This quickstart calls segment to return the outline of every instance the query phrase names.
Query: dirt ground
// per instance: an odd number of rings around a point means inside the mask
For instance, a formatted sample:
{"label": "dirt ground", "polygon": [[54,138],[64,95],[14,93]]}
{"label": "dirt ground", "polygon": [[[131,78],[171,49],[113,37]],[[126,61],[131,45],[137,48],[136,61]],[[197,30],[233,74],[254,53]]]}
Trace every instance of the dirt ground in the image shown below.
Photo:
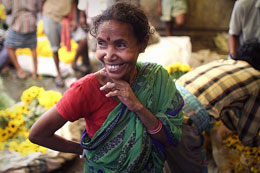
{"label": "dirt ground", "polygon": [[[50,77],[41,77],[38,79],[27,78],[26,80],[20,80],[16,78],[14,70],[12,70],[4,74],[0,74],[2,76],[7,92],[11,97],[17,101],[20,100],[20,97],[23,91],[33,85],[43,87],[47,90],[52,90],[59,91],[62,93],[68,88],[59,88],[55,86],[54,78]],[[227,52],[222,52],[214,45],[213,38],[217,33],[208,33],[208,35],[194,35],[190,34],[191,38],[192,46],[192,58],[193,60],[191,66],[194,67],[198,66],[212,60],[222,58],[227,56]],[[78,173],[83,172],[84,162],[85,161],[77,157],[74,160],[70,161],[65,164],[58,170],[53,171],[53,173]],[[80,75],[75,73],[76,77],[80,77]],[[210,171],[213,172],[215,171]]]}

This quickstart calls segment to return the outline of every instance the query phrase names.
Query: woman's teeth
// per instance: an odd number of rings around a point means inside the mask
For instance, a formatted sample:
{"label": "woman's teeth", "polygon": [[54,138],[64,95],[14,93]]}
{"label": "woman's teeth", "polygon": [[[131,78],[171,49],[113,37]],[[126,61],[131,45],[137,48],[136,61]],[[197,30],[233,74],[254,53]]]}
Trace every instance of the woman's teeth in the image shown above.
{"label": "woman's teeth", "polygon": [[111,70],[115,70],[119,68],[121,66],[119,65],[108,65],[108,68]]}

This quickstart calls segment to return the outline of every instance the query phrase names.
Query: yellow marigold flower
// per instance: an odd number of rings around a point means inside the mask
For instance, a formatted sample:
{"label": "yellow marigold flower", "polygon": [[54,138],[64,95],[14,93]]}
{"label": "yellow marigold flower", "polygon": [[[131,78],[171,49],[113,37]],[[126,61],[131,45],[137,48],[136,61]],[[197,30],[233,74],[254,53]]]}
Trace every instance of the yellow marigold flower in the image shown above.
{"label": "yellow marigold flower", "polygon": [[[5,148],[5,143],[4,142],[0,142],[0,150],[4,150]],[[1,141],[1,140],[0,139],[0,141]]]}
{"label": "yellow marigold flower", "polygon": [[22,101],[27,104],[30,104],[33,99],[37,97],[40,93],[44,91],[44,89],[36,86],[33,86],[23,92],[21,98]]}
{"label": "yellow marigold flower", "polygon": [[32,143],[27,139],[25,140],[27,141],[22,142],[19,146],[18,152],[22,153],[20,154],[24,156],[25,156],[31,153],[38,152],[46,153],[47,149],[48,148],[44,149],[44,148]]}
{"label": "yellow marigold flower", "polygon": [[8,108],[3,111],[3,115],[4,117],[8,117],[11,118],[11,112]]}
{"label": "yellow marigold flower", "polygon": [[19,145],[17,142],[18,141],[13,140],[15,141],[8,142],[8,148],[12,150],[17,150],[17,149]]}
{"label": "yellow marigold flower", "polygon": [[168,66],[165,67],[165,68],[170,75],[171,73],[171,69],[170,65]]}
{"label": "yellow marigold flower", "polygon": [[15,132],[16,134],[16,132],[19,127],[20,126],[18,126],[13,122],[15,121],[11,121],[8,123],[8,127],[7,127],[10,133],[11,134],[13,135],[11,135],[12,137]]}
{"label": "yellow marigold flower", "polygon": [[21,106],[21,113],[24,114],[28,114],[30,112],[28,107],[26,105],[22,105],[24,106]]}
{"label": "yellow marigold flower", "polygon": [[183,72],[187,72],[191,70],[191,67],[187,64],[183,64],[180,66],[180,70]]}
{"label": "yellow marigold flower", "polygon": [[0,137],[0,142],[2,142],[6,141],[9,137],[8,131],[7,133],[5,130],[1,132]]}
{"label": "yellow marigold flower", "polygon": [[243,146],[241,145],[237,145],[237,150],[241,152],[242,150],[243,152]]}
{"label": "yellow marigold flower", "polygon": [[174,72],[180,70],[181,64],[180,62],[174,62],[176,63],[172,64],[172,69]]}
{"label": "yellow marigold flower", "polygon": [[29,131],[25,128],[27,127],[23,126],[18,129],[20,130],[16,133],[17,137],[18,135],[23,136],[26,138],[28,138],[29,134]]}
{"label": "yellow marigold flower", "polygon": [[54,91],[50,90],[49,91],[45,91],[40,93],[38,97],[39,104],[45,108],[45,109],[49,109],[50,108],[57,103],[62,96],[63,95],[59,92]]}
{"label": "yellow marigold flower", "polygon": [[38,147],[36,151],[38,152],[45,153],[47,152],[47,148],[39,146]]}
{"label": "yellow marigold flower", "polygon": [[12,119],[16,119],[15,118],[20,116],[21,114],[19,111],[15,110],[11,112],[10,116]]}

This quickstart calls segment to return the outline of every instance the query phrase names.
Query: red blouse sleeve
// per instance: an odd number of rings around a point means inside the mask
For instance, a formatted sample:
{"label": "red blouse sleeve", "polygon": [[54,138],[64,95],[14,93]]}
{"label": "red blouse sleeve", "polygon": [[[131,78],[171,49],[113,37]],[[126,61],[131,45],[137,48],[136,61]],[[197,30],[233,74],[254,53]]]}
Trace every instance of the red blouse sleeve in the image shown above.
{"label": "red blouse sleeve", "polygon": [[95,89],[92,83],[93,83],[93,79],[94,75],[89,75],[73,83],[70,87],[64,94],[57,104],[56,107],[61,116],[67,120],[72,122],[79,119],[84,117],[90,114],[92,105],[91,104],[91,100],[92,94]]}

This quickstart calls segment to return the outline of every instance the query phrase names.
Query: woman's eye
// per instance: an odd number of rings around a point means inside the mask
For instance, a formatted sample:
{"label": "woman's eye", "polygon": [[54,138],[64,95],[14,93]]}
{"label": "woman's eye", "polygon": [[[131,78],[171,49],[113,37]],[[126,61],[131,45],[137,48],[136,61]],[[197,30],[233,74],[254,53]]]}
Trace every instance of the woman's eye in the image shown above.
{"label": "woman's eye", "polygon": [[117,44],[117,47],[120,49],[122,49],[126,47],[126,44],[124,43],[121,43]]}
{"label": "woman's eye", "polygon": [[107,44],[103,41],[98,41],[97,43],[99,47],[105,47],[106,45]]}

